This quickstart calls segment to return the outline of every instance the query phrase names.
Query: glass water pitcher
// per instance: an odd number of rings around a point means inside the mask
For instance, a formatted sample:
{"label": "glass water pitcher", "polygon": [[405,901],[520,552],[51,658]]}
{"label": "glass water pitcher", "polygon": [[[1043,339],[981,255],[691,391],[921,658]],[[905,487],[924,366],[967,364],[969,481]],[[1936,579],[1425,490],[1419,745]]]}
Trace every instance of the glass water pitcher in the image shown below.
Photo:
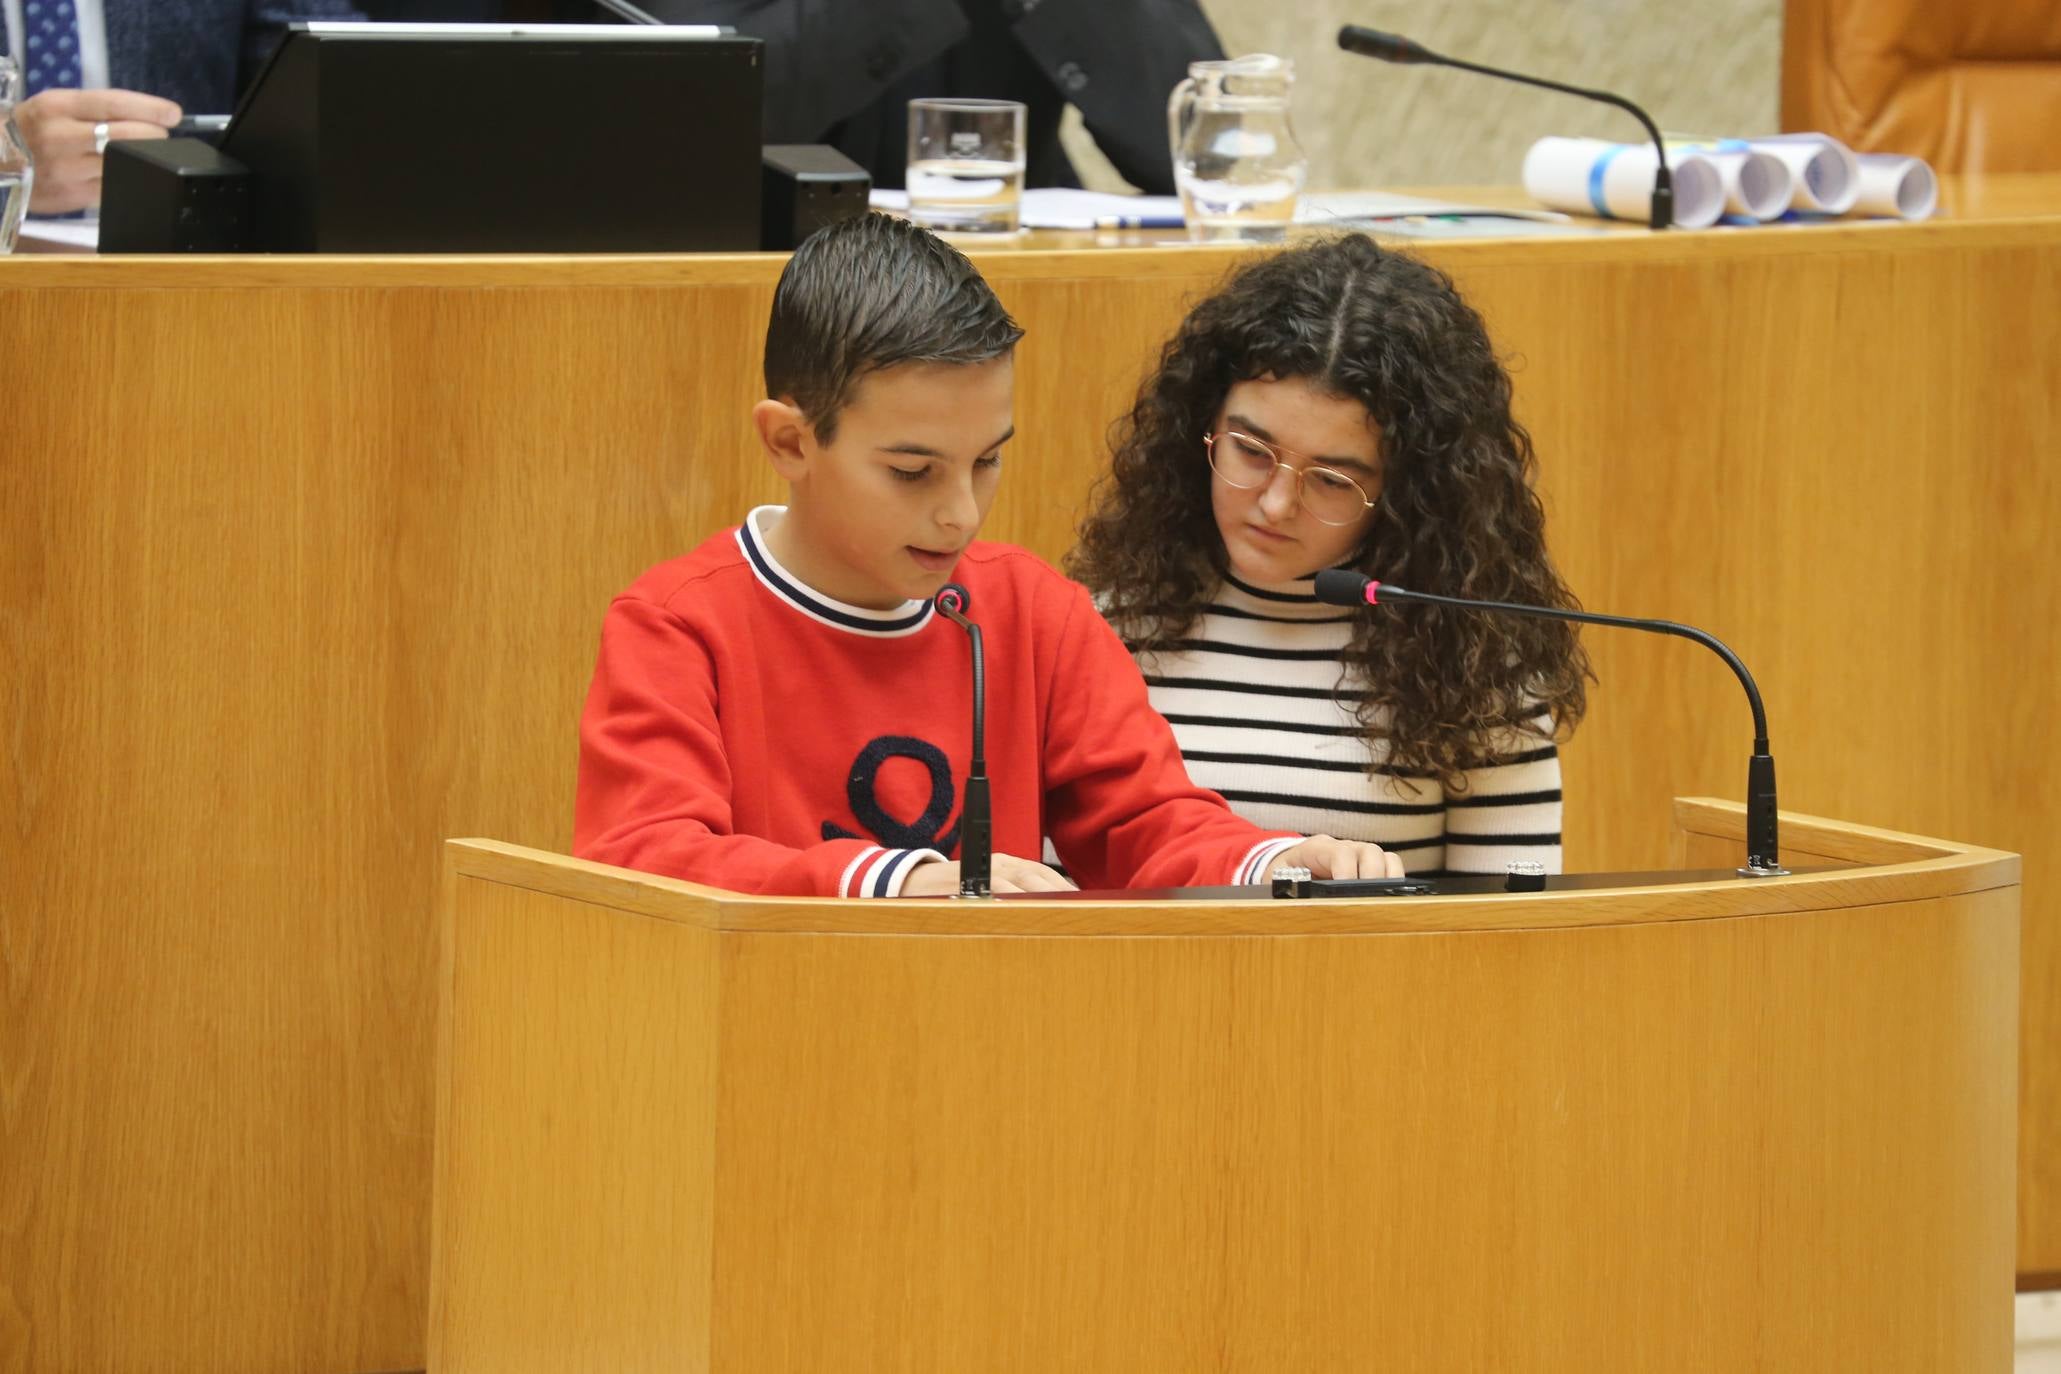
{"label": "glass water pitcher", "polygon": [[1229,60],[1195,62],[1169,99],[1168,115],[1174,177],[1191,238],[1201,241],[1269,241],[1283,238],[1307,178],[1307,160],[1290,124],[1289,107],[1294,75],[1291,60],[1258,53]]}

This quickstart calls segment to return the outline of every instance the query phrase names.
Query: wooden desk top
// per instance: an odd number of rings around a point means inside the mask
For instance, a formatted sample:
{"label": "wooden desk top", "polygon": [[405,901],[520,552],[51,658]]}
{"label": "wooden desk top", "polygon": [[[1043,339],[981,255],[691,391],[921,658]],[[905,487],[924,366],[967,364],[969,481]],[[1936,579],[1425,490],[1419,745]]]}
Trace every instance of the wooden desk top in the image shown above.
{"label": "wooden desk top", "polygon": [[[1000,902],[959,903],[946,899],[762,898],[487,840],[452,840],[446,846],[447,873],[540,890],[723,932],[1044,936],[1175,936],[1391,934],[1560,928],[1803,913],[1938,898],[2015,886],[2021,881],[2018,856],[1976,846],[1784,812],[1785,851],[1799,871],[1788,877],[1747,881],[1691,875],[1634,886],[1526,894],[1452,894],[1393,901],[1276,902],[1260,896],[1222,900],[1043,900],[1027,896]],[[1715,862],[1731,862],[1744,836],[1744,807],[1712,799],[1684,798],[1675,800],[1676,825],[1683,834],[1720,841]]]}
{"label": "wooden desk top", "polygon": [[[130,287],[401,286],[478,287],[503,286],[772,285],[787,257],[783,254],[583,255],[141,255],[118,257],[30,249],[0,260],[0,287]],[[1596,232],[1562,237],[1536,235],[1428,240],[1396,235],[1393,241],[1441,264],[1488,266],[1515,260],[1670,260],[1684,255],[1753,257],[1808,249],[1841,251],[1946,240],[1973,245],[2047,241],[2061,234],[2061,173],[1942,177],[1940,213],[1929,221],[1855,220],[1655,232],[1630,222],[1576,219]],[[1250,249],[1238,246],[1188,244],[1180,231],[1035,231],[1000,242],[960,242],[994,280],[1216,275]],[[1402,193],[1532,209],[1519,187],[1401,188]]]}

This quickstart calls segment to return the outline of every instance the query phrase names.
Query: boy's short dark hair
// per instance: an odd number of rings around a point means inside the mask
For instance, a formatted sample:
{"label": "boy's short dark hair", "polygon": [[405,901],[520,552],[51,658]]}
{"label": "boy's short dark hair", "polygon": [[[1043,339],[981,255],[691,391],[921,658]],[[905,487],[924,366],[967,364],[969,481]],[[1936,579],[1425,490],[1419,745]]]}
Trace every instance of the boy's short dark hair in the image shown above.
{"label": "boy's short dark hair", "polygon": [[768,396],[792,398],[823,443],[834,439],[837,417],[861,378],[874,371],[910,363],[977,364],[1008,355],[1023,334],[970,260],[936,236],[904,220],[870,212],[817,231],[796,250],[778,281],[765,343],[764,370]]}

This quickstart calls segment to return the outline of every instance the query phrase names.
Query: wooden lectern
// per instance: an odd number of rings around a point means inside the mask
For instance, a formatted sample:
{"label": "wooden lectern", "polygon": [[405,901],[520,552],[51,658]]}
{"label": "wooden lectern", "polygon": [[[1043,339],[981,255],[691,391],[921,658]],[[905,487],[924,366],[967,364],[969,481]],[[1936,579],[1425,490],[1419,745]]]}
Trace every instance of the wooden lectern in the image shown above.
{"label": "wooden lectern", "polygon": [[[1781,880],[1668,882],[1581,891],[1344,902],[846,901],[751,898],[491,843],[454,841],[447,863],[429,1346],[431,1374],[541,1370],[895,1371],[2006,1371],[2011,1367],[2019,860],[2003,853],[1790,815]],[[1721,802],[1677,802],[1677,864],[1712,869],[1736,862],[1744,817]]]}

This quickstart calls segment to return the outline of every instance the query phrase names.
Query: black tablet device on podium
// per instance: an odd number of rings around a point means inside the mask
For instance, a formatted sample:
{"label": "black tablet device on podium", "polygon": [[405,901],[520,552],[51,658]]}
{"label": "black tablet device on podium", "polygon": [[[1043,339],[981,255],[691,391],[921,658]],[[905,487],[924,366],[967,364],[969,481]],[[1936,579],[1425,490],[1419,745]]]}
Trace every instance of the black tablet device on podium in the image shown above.
{"label": "black tablet device on podium", "polygon": [[221,154],[248,168],[252,179],[251,248],[273,252],[608,252],[755,251],[759,245],[763,63],[759,40],[688,26],[307,23],[295,24],[243,99],[221,142]]}

